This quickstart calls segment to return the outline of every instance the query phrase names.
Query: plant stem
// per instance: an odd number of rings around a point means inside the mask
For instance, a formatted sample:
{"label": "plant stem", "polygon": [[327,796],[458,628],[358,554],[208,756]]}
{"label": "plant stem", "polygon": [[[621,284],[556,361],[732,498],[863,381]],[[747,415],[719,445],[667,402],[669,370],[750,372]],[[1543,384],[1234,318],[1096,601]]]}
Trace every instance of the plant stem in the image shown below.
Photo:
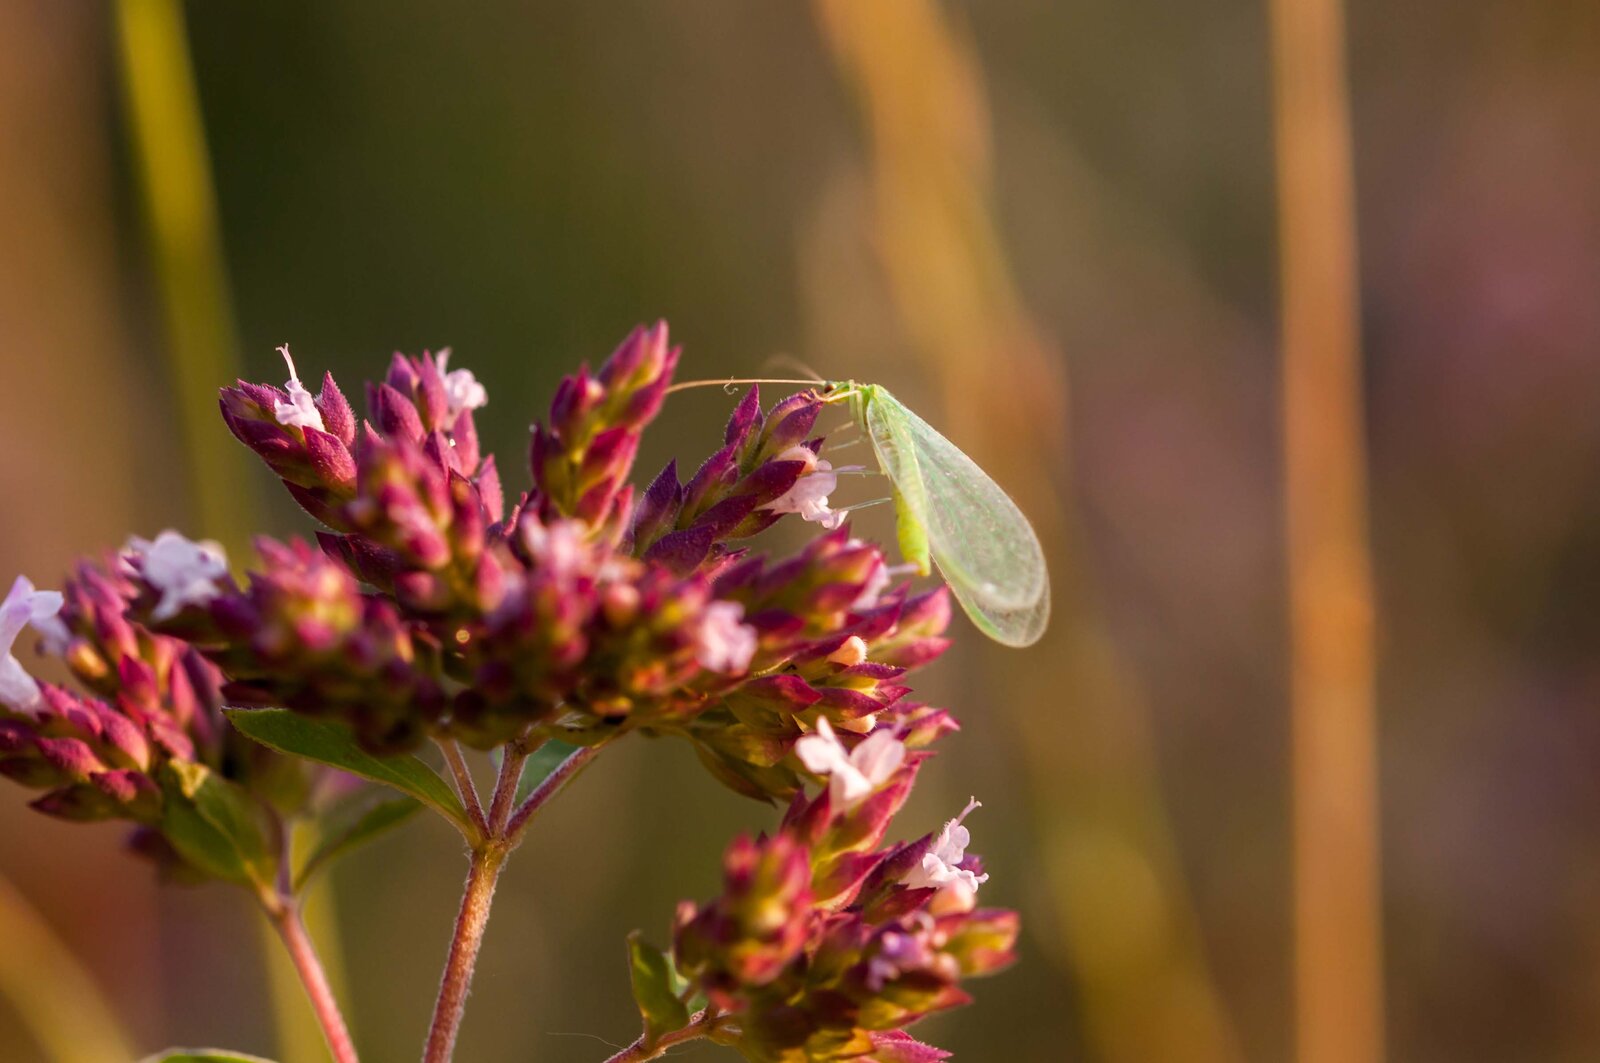
{"label": "plant stem", "polygon": [[571,754],[538,785],[513,815],[504,832],[506,837],[516,841],[533,815],[579,773],[600,752],[601,746],[587,746],[580,748]]}
{"label": "plant stem", "polygon": [[682,1029],[664,1034],[653,1046],[646,1047],[644,1034],[632,1044],[607,1059],[604,1063],[636,1063],[657,1058],[676,1045],[707,1036],[714,1029],[718,1016],[708,1009],[703,1009],[692,1017],[690,1023]]}
{"label": "plant stem", "polygon": [[358,1056],[324,970],[302,919],[299,907],[291,898],[280,896],[266,903],[267,915],[281,938],[309,998],[335,1063],[358,1063]]}
{"label": "plant stem", "polygon": [[497,880],[509,850],[497,841],[491,841],[474,850],[424,1054],[424,1063],[447,1063],[451,1060],[477,958],[487,924]]}
{"label": "plant stem", "polygon": [[472,793],[468,811],[482,830],[481,840],[473,845],[470,865],[424,1053],[424,1063],[450,1063],[499,875],[531,816],[556,793],[599,751],[599,746],[581,748],[565,759],[518,808],[514,802],[527,759],[543,742],[524,738],[507,743],[487,816],[479,805],[459,749],[452,743],[440,743],[463,794]]}
{"label": "plant stem", "polygon": [[536,747],[527,744],[520,738],[506,745],[488,816],[490,838],[498,840],[504,837],[504,830],[511,813],[517,788],[520,782],[527,758]]}
{"label": "plant stem", "polygon": [[451,1059],[482,940],[488,921],[498,877],[513,844],[508,844],[505,830],[527,757],[534,747],[519,739],[506,745],[487,817],[482,808],[460,752],[453,742],[440,742],[466,802],[470,792],[469,813],[482,832],[482,839],[474,848],[424,1054],[425,1063],[447,1063]]}
{"label": "plant stem", "polygon": [[477,789],[459,746],[454,739],[439,737],[436,741],[453,776],[458,793],[473,825],[485,836],[489,833],[488,825]]}
{"label": "plant stem", "polygon": [[1295,1054],[1298,1063],[1381,1063],[1385,1055],[1381,851],[1375,629],[1379,627],[1370,553],[1354,167],[1345,40],[1346,14],[1342,0],[1270,0],[1282,311],[1284,478],[1289,605],[1292,780]]}

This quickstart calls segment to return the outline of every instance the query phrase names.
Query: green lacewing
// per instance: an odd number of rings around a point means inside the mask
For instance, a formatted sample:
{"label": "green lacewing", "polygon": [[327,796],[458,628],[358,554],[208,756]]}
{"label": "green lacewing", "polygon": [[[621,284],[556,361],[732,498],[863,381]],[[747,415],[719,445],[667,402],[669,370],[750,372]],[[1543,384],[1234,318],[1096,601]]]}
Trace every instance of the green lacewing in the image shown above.
{"label": "green lacewing", "polygon": [[881,386],[848,381],[745,379],[676,383],[669,391],[714,384],[779,383],[813,383],[822,402],[848,402],[852,417],[871,442],[881,473],[889,480],[896,511],[897,536],[903,558],[925,576],[936,566],[964,611],[979,629],[1004,646],[1030,646],[1042,636],[1050,614],[1050,587],[1042,546],[1026,517],[999,485],[960,449]]}
{"label": "green lacewing", "polygon": [[847,381],[829,383],[821,395],[824,401],[848,400],[852,416],[870,441],[882,473],[890,481],[896,513],[897,534],[903,558],[924,575],[935,565],[965,612],[982,632],[1004,645],[1022,647],[1036,642],[1044,632],[1050,612],[1049,580],[1041,544],[1026,517],[999,485],[960,449],[881,386]]}

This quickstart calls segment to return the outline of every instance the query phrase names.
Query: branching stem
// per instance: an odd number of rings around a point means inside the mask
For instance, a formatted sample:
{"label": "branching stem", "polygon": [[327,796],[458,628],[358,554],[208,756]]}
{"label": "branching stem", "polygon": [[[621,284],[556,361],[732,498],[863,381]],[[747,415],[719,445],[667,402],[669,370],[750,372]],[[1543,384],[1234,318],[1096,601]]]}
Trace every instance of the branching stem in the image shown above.
{"label": "branching stem", "polygon": [[718,1016],[708,1008],[693,1015],[689,1024],[680,1030],[666,1033],[652,1045],[647,1045],[643,1035],[632,1044],[607,1059],[604,1063],[636,1063],[657,1058],[676,1045],[708,1036],[716,1027]]}
{"label": "branching stem", "polygon": [[451,743],[441,743],[462,794],[475,823],[481,823],[481,841],[475,844],[425,1049],[424,1063],[450,1063],[500,872],[532,816],[594,757],[600,747],[583,747],[568,757],[518,806],[515,798],[527,759],[539,746],[537,739],[508,742],[487,814],[481,808],[458,749]]}
{"label": "branching stem", "polygon": [[506,828],[506,835],[515,842],[532,818],[547,802],[564,788],[600,751],[601,746],[586,746],[578,749],[561,762],[532,792],[516,810]]}
{"label": "branching stem", "polygon": [[435,738],[453,777],[458,794],[474,827],[484,836],[489,835],[488,824],[476,786],[457,742],[450,738]]}
{"label": "branching stem", "polygon": [[516,792],[522,776],[528,756],[543,742],[529,745],[525,739],[516,739],[506,745],[488,817],[490,840],[505,839],[505,827],[513,809]]}

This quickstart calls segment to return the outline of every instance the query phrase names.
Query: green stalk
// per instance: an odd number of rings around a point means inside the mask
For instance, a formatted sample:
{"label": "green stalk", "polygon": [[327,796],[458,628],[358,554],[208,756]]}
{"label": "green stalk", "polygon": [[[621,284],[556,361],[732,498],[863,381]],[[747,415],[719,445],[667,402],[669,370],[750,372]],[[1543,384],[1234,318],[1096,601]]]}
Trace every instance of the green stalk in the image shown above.
{"label": "green stalk", "polygon": [[238,342],[228,290],[208,151],[188,48],[182,7],[178,0],[118,0],[115,23],[125,113],[161,305],[169,379],[173,391],[197,527],[230,547],[242,547],[258,523],[253,498],[238,487],[250,482],[242,448],[218,445],[217,388],[238,377]]}

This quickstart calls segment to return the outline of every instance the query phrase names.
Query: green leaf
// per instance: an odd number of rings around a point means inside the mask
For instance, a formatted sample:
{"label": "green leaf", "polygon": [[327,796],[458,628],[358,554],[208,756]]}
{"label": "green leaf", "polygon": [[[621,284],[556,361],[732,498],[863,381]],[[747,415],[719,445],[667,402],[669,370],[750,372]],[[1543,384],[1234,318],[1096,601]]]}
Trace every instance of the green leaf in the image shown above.
{"label": "green leaf", "polygon": [[316,847],[295,876],[294,891],[298,893],[320,870],[339,857],[404,822],[422,808],[421,803],[414,798],[403,796],[374,798],[374,792],[364,789],[337,802],[316,818],[314,825],[318,835]]}
{"label": "green leaf", "polygon": [[187,861],[211,876],[243,884],[267,885],[273,881],[277,860],[267,841],[263,807],[242,788],[198,763],[174,761],[165,768],[162,778],[164,793],[162,831]]}
{"label": "green leaf", "polygon": [[379,757],[363,750],[343,724],[309,718],[283,709],[229,709],[226,713],[236,729],[250,738],[277,751],[326,764],[398,790],[419,800],[455,823],[465,834],[472,831],[463,807],[450,785],[423,761],[412,755]]}
{"label": "green leaf", "polygon": [[224,1050],[207,1048],[171,1048],[146,1057],[139,1063],[273,1063],[262,1057]]}
{"label": "green leaf", "polygon": [[581,747],[556,739],[548,741],[526,759],[515,802],[519,805],[572,754]]}
{"label": "green leaf", "polygon": [[669,952],[667,957],[671,991],[675,997],[684,1001],[685,1010],[692,1014],[704,1009],[709,1003],[705,994],[697,990],[689,995],[690,983],[677,969],[674,952]]}
{"label": "green leaf", "polygon": [[646,1043],[653,1046],[663,1035],[683,1028],[689,1023],[689,1014],[685,1005],[674,992],[674,981],[671,963],[662,951],[644,942],[637,931],[628,937],[633,994],[644,1021]]}

